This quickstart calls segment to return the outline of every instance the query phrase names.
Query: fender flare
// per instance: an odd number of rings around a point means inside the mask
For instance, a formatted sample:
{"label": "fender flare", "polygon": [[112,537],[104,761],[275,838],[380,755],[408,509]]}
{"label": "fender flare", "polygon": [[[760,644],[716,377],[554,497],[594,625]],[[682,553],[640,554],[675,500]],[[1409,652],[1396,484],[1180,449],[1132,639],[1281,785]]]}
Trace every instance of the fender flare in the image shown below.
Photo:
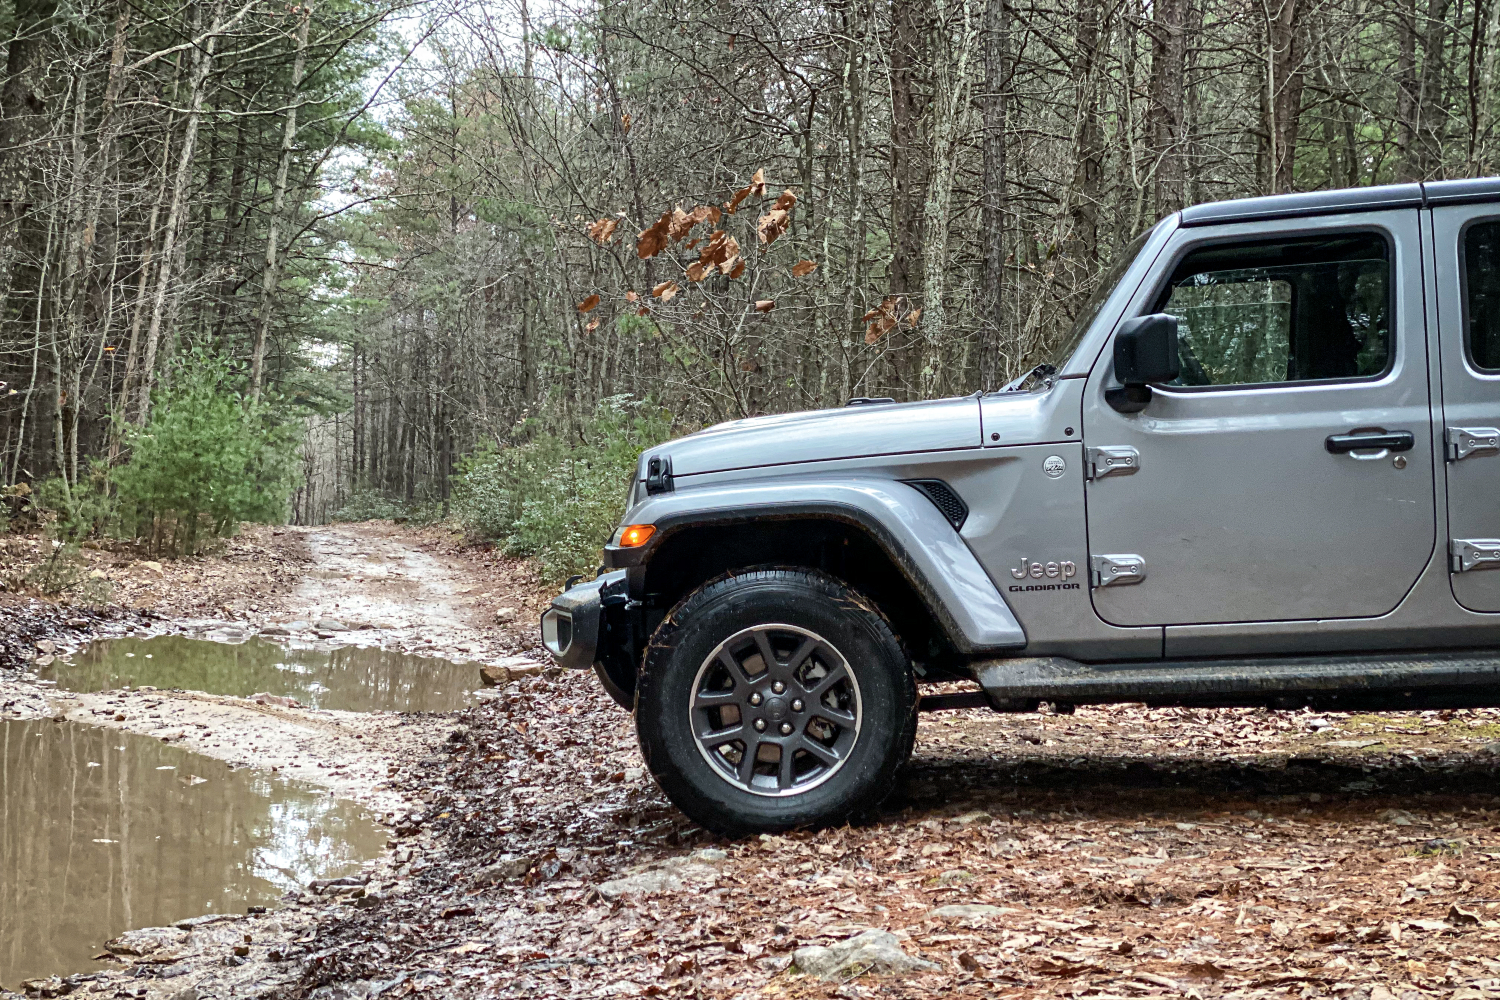
{"label": "fender flare", "polygon": [[1025,647],[1026,635],[998,589],[953,526],[928,499],[912,487],[900,481],[860,477],[803,478],[694,487],[677,478],[675,492],[649,497],[627,513],[629,524],[652,524],[658,528],[646,545],[636,548],[606,547],[604,564],[612,569],[645,565],[666,539],[693,527],[812,517],[842,521],[865,531],[896,565],[923,600],[959,651],[966,654]]}

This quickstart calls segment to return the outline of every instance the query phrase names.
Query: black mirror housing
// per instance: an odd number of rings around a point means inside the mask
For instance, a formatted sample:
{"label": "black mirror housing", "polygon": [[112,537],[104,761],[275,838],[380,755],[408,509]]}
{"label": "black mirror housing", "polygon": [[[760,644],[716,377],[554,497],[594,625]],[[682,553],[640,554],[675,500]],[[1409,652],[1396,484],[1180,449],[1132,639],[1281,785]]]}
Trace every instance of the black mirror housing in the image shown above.
{"label": "black mirror housing", "polygon": [[1114,341],[1114,364],[1116,377],[1123,386],[1145,386],[1155,383],[1169,382],[1179,377],[1180,367],[1177,339],[1179,322],[1177,316],[1161,313],[1134,318],[1121,323]]}
{"label": "black mirror housing", "polygon": [[1151,384],[1168,382],[1178,378],[1180,367],[1177,339],[1179,318],[1168,314],[1153,314],[1123,321],[1117,332],[1114,343],[1114,363],[1115,375],[1121,385],[1104,389],[1106,402],[1117,411],[1123,413],[1136,413],[1145,409],[1152,397]]}

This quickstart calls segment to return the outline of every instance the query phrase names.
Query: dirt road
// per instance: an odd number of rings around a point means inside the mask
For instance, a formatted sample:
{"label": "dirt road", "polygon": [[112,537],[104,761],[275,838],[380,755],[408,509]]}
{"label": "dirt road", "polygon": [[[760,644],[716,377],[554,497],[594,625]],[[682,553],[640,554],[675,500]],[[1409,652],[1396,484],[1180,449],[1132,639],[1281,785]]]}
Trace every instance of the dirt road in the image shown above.
{"label": "dirt road", "polygon": [[[167,961],[127,958],[128,983],[154,996],[324,996],[546,997],[551,996],[851,997],[1046,996],[1335,997],[1373,1000],[1500,998],[1500,713],[1489,711],[1358,716],[1237,710],[1080,709],[1075,715],[1000,716],[977,711],[924,716],[912,767],[880,816],[855,827],[722,843],[706,836],[669,807],[641,766],[630,721],[586,675],[522,677],[482,704],[452,716],[389,722],[408,741],[393,748],[328,736],[329,754],[376,752],[389,776],[368,785],[328,786],[398,800],[390,855],[374,867],[366,896],[335,903],[313,894],[259,920],[283,929],[255,932],[242,965],[228,966],[234,935],[204,931]],[[312,569],[265,618],[368,615],[381,643],[457,651],[470,642],[492,657],[526,646],[525,628],[494,625],[495,605],[527,592],[491,554],[448,550],[391,526],[359,526],[311,534]],[[220,702],[222,732],[267,716]],[[354,729],[372,721],[333,716],[318,723]],[[858,938],[866,947],[841,965],[842,943]]]}

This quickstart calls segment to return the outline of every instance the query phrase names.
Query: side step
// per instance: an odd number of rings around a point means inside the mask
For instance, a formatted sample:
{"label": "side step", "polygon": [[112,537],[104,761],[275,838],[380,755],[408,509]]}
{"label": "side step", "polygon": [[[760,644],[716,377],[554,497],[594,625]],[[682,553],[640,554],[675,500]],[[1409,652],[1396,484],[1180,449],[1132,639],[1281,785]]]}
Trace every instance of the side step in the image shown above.
{"label": "side step", "polygon": [[1461,652],[1348,655],[1285,658],[1157,661],[1089,665],[1062,657],[1015,658],[983,661],[974,664],[976,678],[995,709],[999,711],[1034,711],[1040,701],[1066,705],[1140,701],[1153,706],[1312,708],[1322,710],[1413,709],[1500,706],[1500,650]]}

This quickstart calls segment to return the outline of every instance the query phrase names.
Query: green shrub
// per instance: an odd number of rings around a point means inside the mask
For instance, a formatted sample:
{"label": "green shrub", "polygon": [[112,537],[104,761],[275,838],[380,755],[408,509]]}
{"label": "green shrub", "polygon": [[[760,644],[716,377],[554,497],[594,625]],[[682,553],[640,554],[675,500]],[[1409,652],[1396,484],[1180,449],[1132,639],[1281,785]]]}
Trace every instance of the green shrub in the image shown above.
{"label": "green shrub", "polygon": [[77,544],[54,541],[51,554],[29,570],[21,582],[48,597],[68,595],[86,604],[101,605],[108,603],[112,593],[112,587],[102,573],[93,570],[82,556]]}
{"label": "green shrub", "polygon": [[352,491],[344,504],[329,516],[332,522],[360,522],[378,520],[393,520],[405,516],[405,508],[400,502],[390,498],[377,489],[357,489]]}
{"label": "green shrub", "polygon": [[155,394],[150,424],[129,435],[130,461],[114,473],[119,502],[119,522],[123,532],[147,541],[152,549],[194,554],[203,539],[231,534],[241,521],[274,522],[284,519],[296,472],[296,449],[301,436],[301,427],[273,403],[250,403],[237,392],[244,382],[239,373],[227,364],[204,355],[192,355],[179,362],[166,390]]}
{"label": "green shrub", "polygon": [[469,455],[461,465],[452,496],[452,512],[469,532],[500,541],[506,553],[538,557],[546,574],[556,579],[596,568],[600,550],[618,523],[640,451],[666,440],[671,434],[671,417],[658,406],[619,395],[602,400],[577,444],[547,434],[505,449],[491,446]]}

